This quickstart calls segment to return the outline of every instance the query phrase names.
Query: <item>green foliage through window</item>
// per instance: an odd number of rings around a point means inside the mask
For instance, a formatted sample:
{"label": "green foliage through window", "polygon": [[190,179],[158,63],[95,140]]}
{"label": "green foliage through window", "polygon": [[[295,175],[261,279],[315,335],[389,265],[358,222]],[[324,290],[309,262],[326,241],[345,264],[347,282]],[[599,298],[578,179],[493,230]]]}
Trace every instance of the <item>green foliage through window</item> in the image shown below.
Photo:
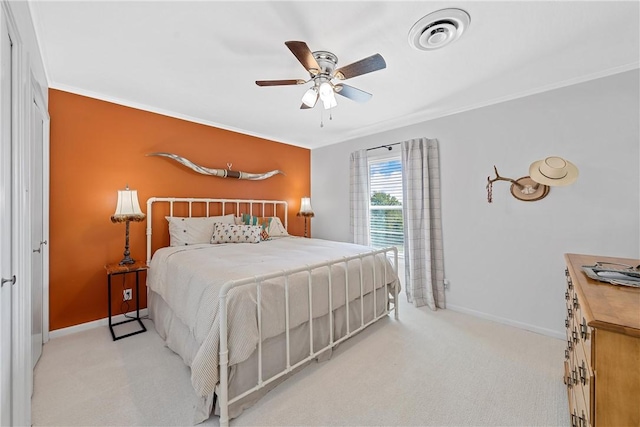
{"label": "green foliage through window", "polygon": [[399,158],[387,159],[381,160],[372,160],[369,164],[369,173],[371,193],[370,202],[370,235],[371,245],[376,247],[398,246],[399,254],[403,254],[404,247],[403,230],[401,163]]}

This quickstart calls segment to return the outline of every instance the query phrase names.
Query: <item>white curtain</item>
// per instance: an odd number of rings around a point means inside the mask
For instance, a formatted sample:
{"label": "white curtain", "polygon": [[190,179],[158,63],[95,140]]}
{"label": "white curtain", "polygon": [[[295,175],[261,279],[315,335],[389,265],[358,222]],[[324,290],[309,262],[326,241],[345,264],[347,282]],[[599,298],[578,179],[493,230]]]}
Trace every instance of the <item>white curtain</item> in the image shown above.
{"label": "white curtain", "polygon": [[370,203],[369,176],[367,155],[367,151],[363,149],[351,153],[350,158],[350,225],[353,243],[364,245],[370,245],[369,232],[369,213]]}
{"label": "white curtain", "polygon": [[409,302],[413,303],[416,307],[426,305],[432,309],[445,308],[444,289],[444,272],[440,196],[439,152],[437,139],[420,138],[401,142],[403,189],[403,218],[404,228],[406,293]]}

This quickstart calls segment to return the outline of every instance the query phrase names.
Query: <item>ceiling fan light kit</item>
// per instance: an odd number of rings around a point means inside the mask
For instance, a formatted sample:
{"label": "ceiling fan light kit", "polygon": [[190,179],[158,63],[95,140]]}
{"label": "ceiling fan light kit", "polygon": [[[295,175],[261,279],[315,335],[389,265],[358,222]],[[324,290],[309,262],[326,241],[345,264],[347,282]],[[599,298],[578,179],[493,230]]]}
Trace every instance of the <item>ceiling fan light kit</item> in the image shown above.
{"label": "ceiling fan light kit", "polygon": [[307,71],[310,77],[307,81],[299,79],[277,80],[259,80],[255,82],[259,86],[276,86],[305,84],[312,81],[314,85],[303,94],[301,109],[309,109],[314,108],[319,98],[322,102],[324,109],[330,109],[337,106],[336,93],[354,101],[362,103],[368,101],[373,95],[351,86],[340,83],[335,85],[332,80],[344,80],[382,69],[387,68],[383,57],[378,53],[343,67],[336,69],[338,59],[336,55],[327,51],[319,51],[311,52],[305,42],[299,41],[287,41],[285,44]]}
{"label": "ceiling fan light kit", "polygon": [[442,48],[452,43],[460,38],[470,23],[470,17],[468,13],[461,9],[450,8],[436,11],[425,16],[415,23],[409,32],[408,39],[410,45],[416,49],[428,51]]}

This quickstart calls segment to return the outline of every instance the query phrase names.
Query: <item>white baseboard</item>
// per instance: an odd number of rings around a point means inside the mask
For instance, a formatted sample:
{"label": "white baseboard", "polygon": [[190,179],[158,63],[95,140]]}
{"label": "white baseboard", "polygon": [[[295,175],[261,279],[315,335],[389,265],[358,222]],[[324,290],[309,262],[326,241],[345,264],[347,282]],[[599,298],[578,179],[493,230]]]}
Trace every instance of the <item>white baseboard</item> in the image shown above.
{"label": "white baseboard", "polygon": [[467,308],[449,304],[446,304],[446,309],[466,314],[503,324],[516,327],[522,329],[559,339],[566,340],[566,331],[558,331],[540,327],[521,322],[516,321]]}
{"label": "white baseboard", "polygon": [[[49,338],[52,339],[75,333],[99,327],[108,325],[108,318],[101,319],[73,326],[52,331],[51,330],[49,334]],[[112,316],[112,323],[115,323],[126,320],[124,313],[119,315]],[[146,307],[145,309],[140,309],[140,316],[143,317],[148,315],[148,311]],[[132,311],[125,314],[128,316],[135,316],[136,312]]]}
{"label": "white baseboard", "polygon": [[[565,331],[558,331],[540,327],[489,314],[471,309],[455,305],[447,304],[446,309],[470,315],[499,323],[504,324],[559,339],[566,339],[566,335]],[[49,337],[52,339],[79,332],[99,327],[108,325],[108,318],[104,318],[98,320],[56,330],[50,332]],[[125,315],[121,314],[112,317],[112,323],[116,323],[125,320]],[[140,310],[140,317],[148,316],[148,310],[145,308]],[[126,314],[129,316],[134,316],[135,312],[133,311]]]}

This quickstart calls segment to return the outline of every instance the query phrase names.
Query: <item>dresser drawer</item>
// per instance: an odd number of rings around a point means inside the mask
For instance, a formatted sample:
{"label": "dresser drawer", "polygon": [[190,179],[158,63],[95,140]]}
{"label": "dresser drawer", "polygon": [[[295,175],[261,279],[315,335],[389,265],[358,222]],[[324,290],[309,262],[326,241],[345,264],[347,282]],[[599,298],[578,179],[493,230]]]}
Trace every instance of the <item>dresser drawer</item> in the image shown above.
{"label": "dresser drawer", "polygon": [[573,367],[574,359],[575,344],[574,343],[571,336],[571,329],[567,327],[566,332],[566,338],[565,343],[566,341],[565,356],[565,361],[570,364],[570,367]]}
{"label": "dresser drawer", "polygon": [[[594,371],[594,362],[592,356],[592,332],[589,332],[586,340],[582,339],[582,335],[579,343],[575,347],[574,345],[574,350],[578,358],[578,361],[583,361],[585,365],[589,372],[589,375],[593,375]],[[590,329],[588,325],[586,329]]]}
{"label": "dresser drawer", "polygon": [[572,413],[571,421],[572,425],[579,427],[591,427],[590,419],[588,415],[588,411],[585,406],[584,402],[581,395],[580,388],[574,390],[574,392],[576,403],[576,409],[574,413]]}
{"label": "dresser drawer", "polygon": [[567,285],[567,289],[571,292],[573,292],[574,286],[573,287],[573,282],[569,272],[569,268],[565,268],[565,276]]}
{"label": "dresser drawer", "polygon": [[573,387],[573,382],[570,371],[569,361],[564,361],[564,376],[563,380],[566,387],[569,406],[569,413],[572,427],[578,427],[577,424],[573,424],[575,419],[577,423],[577,406],[574,392]]}
{"label": "dresser drawer", "polygon": [[[590,426],[594,424],[594,415],[593,406],[590,406],[592,400],[591,398],[592,389],[588,386],[582,386],[579,382],[573,389],[575,401],[576,411],[579,426],[583,424]],[[593,384],[590,380],[588,384]]]}
{"label": "dresser drawer", "polygon": [[572,318],[572,338],[578,337],[580,342],[584,348],[585,359],[588,365],[593,366],[592,355],[592,343],[593,329],[588,324],[588,322],[583,313],[582,304],[578,292],[575,291],[571,299],[571,305],[573,317]]}
{"label": "dresser drawer", "polygon": [[[593,400],[595,389],[594,378],[592,370],[587,364],[582,345],[579,344],[574,351],[574,367],[576,380],[573,388],[576,401],[576,405],[578,410],[578,422],[580,426],[580,417],[586,419],[588,425],[593,424]],[[573,370],[571,375],[574,375]]]}
{"label": "dresser drawer", "polygon": [[585,352],[585,347],[580,343],[574,347],[573,353],[575,358],[575,362],[574,363],[579,374],[578,378],[582,385],[588,385],[589,379],[591,377],[595,374],[593,368],[589,363],[589,359]]}

